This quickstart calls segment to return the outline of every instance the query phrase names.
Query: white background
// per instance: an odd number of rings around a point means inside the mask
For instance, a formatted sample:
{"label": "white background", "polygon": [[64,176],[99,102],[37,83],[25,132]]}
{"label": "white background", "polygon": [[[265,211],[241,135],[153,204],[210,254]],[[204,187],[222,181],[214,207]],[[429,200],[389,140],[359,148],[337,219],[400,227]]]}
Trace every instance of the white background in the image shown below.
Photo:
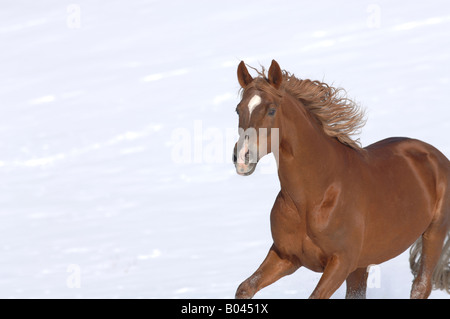
{"label": "white background", "polygon": [[[450,4],[447,0],[415,1],[116,1],[84,1],[72,2],[43,0],[39,1],[2,1],[0,12],[0,298],[232,298],[238,285],[260,265],[271,244],[269,213],[280,186],[270,157],[249,177],[238,177],[231,162],[231,149],[226,140],[226,130],[237,133],[237,117],[234,111],[239,100],[236,68],[241,59],[257,68],[261,64],[268,67],[273,57],[285,69],[302,78],[318,79],[343,88],[366,109],[368,121],[360,136],[363,146],[393,135],[419,138],[435,146],[449,157],[450,103]],[[412,279],[408,263],[408,252],[379,266],[369,278],[368,298],[408,298]],[[260,298],[307,298],[321,275],[303,268],[256,294]],[[174,132],[190,133],[191,159],[181,164],[176,159]],[[448,294],[436,290],[430,297],[449,298]],[[345,283],[332,297],[344,298]]]}

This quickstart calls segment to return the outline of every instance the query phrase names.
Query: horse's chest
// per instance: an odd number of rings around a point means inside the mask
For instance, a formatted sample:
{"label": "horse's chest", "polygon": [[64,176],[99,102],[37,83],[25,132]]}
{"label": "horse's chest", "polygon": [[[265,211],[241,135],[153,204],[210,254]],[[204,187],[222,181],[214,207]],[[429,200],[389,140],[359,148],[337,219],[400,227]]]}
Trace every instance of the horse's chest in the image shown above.
{"label": "horse's chest", "polygon": [[307,236],[305,234],[302,244],[302,252],[300,258],[302,265],[307,268],[317,272],[322,272],[325,267],[327,259],[322,249]]}
{"label": "horse's chest", "polygon": [[272,218],[272,236],[274,241],[274,245],[283,256],[295,261],[305,267],[314,271],[320,272],[323,271],[326,261],[326,257],[322,249],[318,243],[311,239],[307,231],[307,226],[304,219],[303,221],[299,216],[291,216],[291,218],[286,218],[286,216],[277,216],[280,218]]}

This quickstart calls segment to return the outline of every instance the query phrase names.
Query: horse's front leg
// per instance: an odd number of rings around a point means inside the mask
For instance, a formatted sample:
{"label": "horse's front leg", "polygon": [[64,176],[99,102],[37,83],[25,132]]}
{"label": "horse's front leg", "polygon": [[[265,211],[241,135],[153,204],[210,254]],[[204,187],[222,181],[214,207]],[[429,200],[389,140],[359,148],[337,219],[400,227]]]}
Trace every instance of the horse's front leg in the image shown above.
{"label": "horse's front leg", "polygon": [[348,261],[348,258],[345,258],[342,256],[333,255],[329,260],[326,265],[324,271],[320,280],[310,297],[310,299],[326,299],[330,298],[335,291],[339,288],[352,270]]}
{"label": "horse's front leg", "polygon": [[250,277],[240,284],[236,292],[235,298],[240,299],[247,299],[251,298],[261,289],[273,283],[282,277],[293,273],[301,266],[286,258],[282,258],[273,245],[272,245],[266,258],[257,270]]}
{"label": "horse's front leg", "polygon": [[363,268],[358,268],[351,273],[349,275],[346,280],[347,286],[346,295],[346,299],[365,299],[366,297],[367,284],[368,274],[367,267],[361,267]]}

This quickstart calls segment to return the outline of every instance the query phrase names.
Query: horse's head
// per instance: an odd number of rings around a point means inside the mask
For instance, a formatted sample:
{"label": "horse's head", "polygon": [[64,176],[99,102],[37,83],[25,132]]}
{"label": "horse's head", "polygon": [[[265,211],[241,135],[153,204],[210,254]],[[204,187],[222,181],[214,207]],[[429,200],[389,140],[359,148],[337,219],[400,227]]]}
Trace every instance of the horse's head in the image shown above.
{"label": "horse's head", "polygon": [[[281,94],[279,91],[283,78],[282,72],[277,62],[273,60],[268,72],[268,77],[263,76],[253,79],[243,61],[239,64],[237,72],[239,82],[243,90],[242,98],[236,109],[239,116],[239,139],[235,145],[233,155],[233,161],[235,165],[237,173],[245,176],[253,173],[259,160],[265,155],[272,152],[272,135],[274,135],[272,128],[279,128],[279,107]],[[278,133],[276,137],[278,140]]]}

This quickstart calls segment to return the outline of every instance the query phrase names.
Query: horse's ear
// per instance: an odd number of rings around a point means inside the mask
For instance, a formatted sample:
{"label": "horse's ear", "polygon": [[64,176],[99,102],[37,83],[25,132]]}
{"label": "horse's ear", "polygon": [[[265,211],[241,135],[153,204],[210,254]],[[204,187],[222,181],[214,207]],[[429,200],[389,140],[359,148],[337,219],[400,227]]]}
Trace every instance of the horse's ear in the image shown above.
{"label": "horse's ear", "polygon": [[277,89],[281,86],[282,80],[283,80],[282,73],[281,69],[278,63],[274,60],[272,60],[272,62],[268,72],[268,80],[271,85]]}
{"label": "horse's ear", "polygon": [[238,80],[242,88],[244,88],[248,86],[253,80],[252,76],[249,74],[248,70],[243,61],[241,61],[238,67],[237,72]]}

